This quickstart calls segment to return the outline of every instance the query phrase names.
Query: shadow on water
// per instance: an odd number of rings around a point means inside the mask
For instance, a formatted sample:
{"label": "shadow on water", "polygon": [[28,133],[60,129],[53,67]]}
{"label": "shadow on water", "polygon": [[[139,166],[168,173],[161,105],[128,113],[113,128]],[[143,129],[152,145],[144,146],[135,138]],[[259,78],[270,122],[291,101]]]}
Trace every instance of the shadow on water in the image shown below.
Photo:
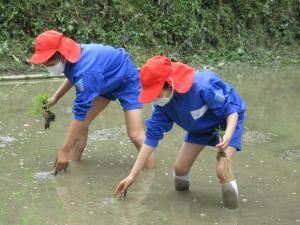
{"label": "shadow on water", "polygon": [[[299,92],[300,80],[299,78],[300,66],[259,69],[250,67],[246,68],[228,68],[220,71],[221,76],[234,86],[245,100],[248,108],[243,140],[243,151],[237,154],[235,167],[239,188],[239,209],[234,211],[223,208],[219,184],[215,175],[215,148],[207,148],[199,157],[192,168],[190,192],[179,193],[174,190],[172,176],[172,169],[178,149],[184,137],[184,132],[175,126],[160,144],[156,154],[157,166],[155,170],[144,171],[131,188],[125,200],[118,200],[113,195],[116,184],[128,174],[137,154],[126,134],[122,110],[117,103],[113,103],[99,116],[90,129],[89,141],[81,163],[73,162],[66,172],[54,178],[51,174],[54,158],[59,147],[62,143],[69,123],[72,117],[71,112],[73,93],[69,93],[59,104],[52,108],[58,117],[49,130],[43,130],[43,119],[29,115],[28,110],[34,97],[41,93],[53,93],[62,81],[52,82],[0,83],[0,200],[0,224],[36,225],[43,224],[66,224],[70,225],[89,224],[133,225],[138,224],[221,224],[230,225],[241,224],[245,225],[260,224],[300,224],[299,209],[300,205],[299,132],[300,111]],[[151,113],[148,105],[145,109],[145,116]]]}

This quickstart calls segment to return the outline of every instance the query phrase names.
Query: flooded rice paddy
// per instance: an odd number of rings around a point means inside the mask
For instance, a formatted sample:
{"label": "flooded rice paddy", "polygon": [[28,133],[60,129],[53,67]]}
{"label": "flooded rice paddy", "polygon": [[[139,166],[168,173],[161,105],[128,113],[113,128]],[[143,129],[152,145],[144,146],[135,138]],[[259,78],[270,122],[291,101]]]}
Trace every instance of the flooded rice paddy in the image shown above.
{"label": "flooded rice paddy", "polygon": [[[300,224],[300,143],[299,139],[300,129],[300,71],[300,66],[259,68],[249,66],[245,68],[230,68],[220,71],[221,76],[235,87],[247,103],[248,108],[243,141],[243,151],[237,154],[235,168],[239,189],[239,209],[234,211],[223,208],[219,184],[215,174],[215,161],[216,149],[208,148],[200,154],[191,171],[191,186],[189,192],[181,193],[174,191],[172,177],[172,168],[178,149],[184,138],[184,132],[176,126],[166,136],[156,151],[157,169],[143,171],[129,191],[126,200],[117,200],[113,195],[116,184],[128,174],[137,154],[126,134],[123,113],[118,103],[111,103],[107,108],[94,122],[90,130],[88,144],[81,163],[72,163],[66,172],[56,177],[52,175],[53,162],[59,147],[63,141],[71,118],[73,91],[67,94],[53,109],[57,117],[49,130],[44,130],[43,119],[29,114],[29,110],[33,97],[42,93],[53,93],[60,84],[62,80],[6,83],[0,82],[0,225],[21,225],[60,224],[77,225],[108,224],[112,225],[163,224],[243,225],[264,224],[281,225]],[[148,105],[144,110],[145,118],[151,113]]]}

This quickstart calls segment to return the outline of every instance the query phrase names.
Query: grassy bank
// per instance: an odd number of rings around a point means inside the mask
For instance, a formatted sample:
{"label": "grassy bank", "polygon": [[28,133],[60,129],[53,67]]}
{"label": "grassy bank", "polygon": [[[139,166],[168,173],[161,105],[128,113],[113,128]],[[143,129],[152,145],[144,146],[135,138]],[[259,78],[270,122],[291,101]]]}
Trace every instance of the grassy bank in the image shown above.
{"label": "grassy bank", "polygon": [[0,73],[22,73],[39,71],[44,68],[37,66],[31,66],[25,63],[33,51],[35,37],[44,30],[53,29],[60,31],[82,43],[89,43],[94,42],[107,44],[117,47],[124,47],[129,51],[137,65],[141,65],[147,58],[157,54],[165,54],[175,59],[195,64],[206,64],[215,65],[232,62],[242,62],[269,63],[275,60],[284,63],[299,63],[300,57],[300,0],[258,0],[254,1],[220,0],[201,1],[197,0],[152,0],[128,1],[114,0],[97,0],[93,1],[83,0],[79,1],[43,0],[20,1],[16,0],[3,0],[0,17],[0,27],[2,31],[0,35]]}

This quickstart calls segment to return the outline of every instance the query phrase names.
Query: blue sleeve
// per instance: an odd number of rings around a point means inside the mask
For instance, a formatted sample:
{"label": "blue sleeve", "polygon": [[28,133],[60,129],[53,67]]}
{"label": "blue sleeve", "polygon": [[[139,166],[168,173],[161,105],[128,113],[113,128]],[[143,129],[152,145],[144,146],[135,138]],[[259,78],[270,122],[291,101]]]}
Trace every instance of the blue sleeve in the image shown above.
{"label": "blue sleeve", "polygon": [[76,97],[74,101],[73,110],[74,118],[75,120],[84,121],[87,113],[92,106],[92,100],[98,96],[100,92],[101,88],[101,82],[103,79],[103,75],[100,73],[86,73],[81,76],[81,77],[74,85],[76,89]]}
{"label": "blue sleeve", "polygon": [[163,133],[171,130],[173,126],[174,122],[171,118],[169,118],[166,114],[160,107],[154,106],[151,118],[147,119],[146,122],[146,128],[147,126],[146,133],[146,138],[144,142],[144,144],[146,144],[154,148],[158,147],[158,142],[164,137]]}
{"label": "blue sleeve", "polygon": [[229,94],[224,94],[223,90],[216,86],[212,85],[203,89],[200,93],[200,94],[202,98],[206,103],[209,109],[212,110],[215,115],[224,118],[236,112],[236,111],[233,106],[232,108],[231,102],[231,98]]}

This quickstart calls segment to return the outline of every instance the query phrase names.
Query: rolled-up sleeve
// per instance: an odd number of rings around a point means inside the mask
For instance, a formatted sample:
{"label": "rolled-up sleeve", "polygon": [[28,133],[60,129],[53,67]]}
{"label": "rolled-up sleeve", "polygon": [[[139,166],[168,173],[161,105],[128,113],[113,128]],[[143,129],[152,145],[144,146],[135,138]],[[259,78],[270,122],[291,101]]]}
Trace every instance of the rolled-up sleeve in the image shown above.
{"label": "rolled-up sleeve", "polygon": [[231,98],[229,94],[224,94],[223,90],[219,88],[212,86],[211,86],[204,89],[199,93],[202,98],[206,103],[209,109],[212,110],[214,114],[220,117],[226,117],[236,112],[236,111],[233,106],[232,108],[231,102]]}
{"label": "rolled-up sleeve", "polygon": [[162,108],[155,106],[153,108],[152,116],[148,119],[146,121],[146,128],[147,126],[146,133],[146,138],[144,143],[154,148],[158,147],[158,142],[163,138],[164,134],[164,132],[167,132],[171,130],[173,126],[174,122],[171,118],[169,118],[167,114],[164,112]]}
{"label": "rolled-up sleeve", "polygon": [[87,73],[82,75],[74,85],[76,89],[76,97],[74,101],[73,110],[74,118],[75,120],[84,121],[87,113],[92,106],[93,106],[92,101],[95,98],[99,95],[101,88],[101,80],[103,79],[103,75],[100,73]]}

